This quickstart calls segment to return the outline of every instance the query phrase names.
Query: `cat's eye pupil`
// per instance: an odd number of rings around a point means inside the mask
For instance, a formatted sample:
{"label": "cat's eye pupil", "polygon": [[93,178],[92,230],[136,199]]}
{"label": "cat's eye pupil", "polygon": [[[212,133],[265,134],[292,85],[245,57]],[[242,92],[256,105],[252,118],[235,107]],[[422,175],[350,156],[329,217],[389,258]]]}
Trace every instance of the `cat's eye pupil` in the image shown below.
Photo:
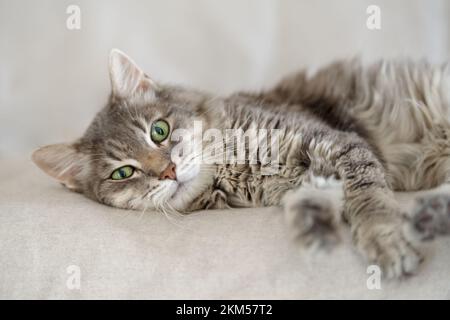
{"label": "cat's eye pupil", "polygon": [[159,127],[155,127],[155,132],[156,130],[157,134],[162,135],[164,134],[164,130],[163,129]]}
{"label": "cat's eye pupil", "polygon": [[120,180],[129,178],[133,175],[134,171],[135,171],[133,167],[129,166],[125,166],[115,170],[112,174],[111,177],[112,180]]}

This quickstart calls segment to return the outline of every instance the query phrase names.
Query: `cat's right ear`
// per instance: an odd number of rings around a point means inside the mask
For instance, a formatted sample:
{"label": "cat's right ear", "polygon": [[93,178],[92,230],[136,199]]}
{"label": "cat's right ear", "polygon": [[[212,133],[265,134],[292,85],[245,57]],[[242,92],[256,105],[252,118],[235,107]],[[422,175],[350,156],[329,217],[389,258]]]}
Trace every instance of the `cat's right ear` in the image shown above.
{"label": "cat's right ear", "polygon": [[142,71],[132,59],[118,49],[114,49],[110,52],[109,63],[109,70],[112,88],[112,95],[119,98],[129,98],[138,94],[152,94],[156,88],[156,83]]}
{"label": "cat's right ear", "polygon": [[84,177],[83,176],[86,172],[88,162],[85,155],[75,149],[74,145],[61,143],[62,144],[55,144],[42,147],[33,152],[32,159],[35,164],[47,174],[60,182],[70,189],[77,191],[80,191],[82,181]]}

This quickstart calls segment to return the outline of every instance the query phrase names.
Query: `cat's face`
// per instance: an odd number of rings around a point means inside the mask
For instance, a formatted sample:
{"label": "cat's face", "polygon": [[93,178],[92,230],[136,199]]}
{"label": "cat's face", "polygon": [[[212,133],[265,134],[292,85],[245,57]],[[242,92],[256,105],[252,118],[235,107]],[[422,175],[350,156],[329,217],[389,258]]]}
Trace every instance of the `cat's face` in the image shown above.
{"label": "cat's face", "polygon": [[137,209],[154,208],[184,210],[188,204],[211,184],[214,168],[197,161],[199,156],[194,149],[184,151],[181,156],[174,156],[174,148],[178,143],[172,134],[178,129],[192,129],[194,121],[201,121],[205,128],[213,126],[212,116],[207,112],[209,97],[202,93],[184,89],[157,85],[125,55],[118,51],[112,51],[110,59],[110,72],[112,87],[112,93],[108,105],[99,112],[83,136],[73,144],[55,144],[38,149],[33,155],[34,162],[49,175],[57,179],[68,188],[82,193],[102,203],[121,208]]}

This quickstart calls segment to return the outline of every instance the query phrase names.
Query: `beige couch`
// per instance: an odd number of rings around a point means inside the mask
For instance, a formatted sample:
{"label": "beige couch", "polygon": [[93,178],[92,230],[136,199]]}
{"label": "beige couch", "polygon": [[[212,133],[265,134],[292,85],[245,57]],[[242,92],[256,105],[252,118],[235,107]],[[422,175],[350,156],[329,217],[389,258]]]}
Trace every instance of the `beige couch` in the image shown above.
{"label": "beige couch", "polygon": [[[367,281],[371,274],[366,273],[366,266],[350,245],[347,229],[342,227],[343,243],[330,253],[308,254],[302,253],[297,245],[288,239],[280,210],[276,208],[201,212],[185,217],[167,217],[154,212],[137,212],[114,209],[93,202],[50,181],[30,163],[21,161],[2,164],[9,168],[0,183],[0,298],[12,298],[77,299],[82,298],[207,299],[273,299],[354,298],[358,299],[385,298],[391,299],[404,298],[450,299],[450,238],[445,238],[426,246],[427,260],[417,276],[400,282],[381,282],[381,289],[368,290]],[[408,208],[412,195],[400,195],[404,207]],[[79,290],[74,277],[79,273]]]}

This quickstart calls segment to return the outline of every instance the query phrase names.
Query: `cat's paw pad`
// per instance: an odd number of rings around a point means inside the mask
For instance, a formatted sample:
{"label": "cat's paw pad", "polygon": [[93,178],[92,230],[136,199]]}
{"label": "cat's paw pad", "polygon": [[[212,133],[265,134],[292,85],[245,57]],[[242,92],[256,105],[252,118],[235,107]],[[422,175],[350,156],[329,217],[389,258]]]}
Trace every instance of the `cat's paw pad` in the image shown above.
{"label": "cat's paw pad", "polygon": [[437,235],[446,235],[450,234],[450,195],[442,194],[426,196],[417,199],[417,204],[414,210],[412,220],[412,225],[414,229],[420,236],[422,240],[428,240],[432,239]]}
{"label": "cat's paw pad", "polygon": [[289,205],[285,206],[285,213],[292,237],[299,241],[302,246],[312,250],[319,249],[331,250],[340,241],[335,219],[334,208],[331,202],[325,198],[302,198],[297,200]]}
{"label": "cat's paw pad", "polygon": [[423,260],[423,258],[419,251],[406,239],[398,226],[397,230],[393,230],[389,228],[386,230],[378,230],[375,232],[368,232],[365,240],[361,241],[363,245],[359,246],[367,257],[370,263],[379,266],[383,273],[384,277],[389,279],[402,278],[413,275],[420,265]]}

